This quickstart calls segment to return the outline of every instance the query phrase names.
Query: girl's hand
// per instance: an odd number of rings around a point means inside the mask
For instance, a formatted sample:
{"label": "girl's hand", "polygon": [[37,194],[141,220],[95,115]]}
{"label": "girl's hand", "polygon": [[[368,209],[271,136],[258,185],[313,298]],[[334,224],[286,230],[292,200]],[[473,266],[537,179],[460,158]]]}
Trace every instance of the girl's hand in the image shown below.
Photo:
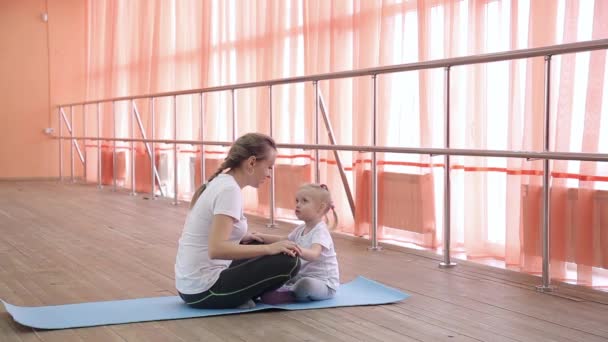
{"label": "girl's hand", "polygon": [[246,244],[248,244],[252,242],[258,242],[263,244],[264,243],[264,239],[259,235],[255,234],[257,233],[255,232],[251,233],[246,233],[246,235],[242,238],[241,243]]}
{"label": "girl's hand", "polygon": [[269,245],[268,244],[268,249],[269,255],[273,255],[281,253],[295,257],[301,255],[301,250],[299,246],[295,242],[287,240],[282,240]]}

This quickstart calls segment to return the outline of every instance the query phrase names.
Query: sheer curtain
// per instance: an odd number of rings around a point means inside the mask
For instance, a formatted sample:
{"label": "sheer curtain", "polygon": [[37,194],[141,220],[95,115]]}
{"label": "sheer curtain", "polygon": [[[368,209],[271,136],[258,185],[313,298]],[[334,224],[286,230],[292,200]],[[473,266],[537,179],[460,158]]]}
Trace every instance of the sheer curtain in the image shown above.
{"label": "sheer curtain", "polygon": [[[93,99],[239,83],[558,44],[608,37],[608,10],[606,1],[441,0],[281,1],[247,1],[233,0],[185,1],[167,0],[123,2],[104,0],[87,2],[88,66],[87,97]],[[455,157],[452,161],[452,241],[456,256],[535,273],[540,271],[540,210],[542,161],[500,158]],[[451,147],[523,150],[542,150],[544,58],[530,59],[451,68]],[[608,266],[608,167],[600,163],[552,161],[552,270],[558,279],[605,287],[603,271]],[[177,139],[227,140],[248,131],[270,132],[269,112],[273,113],[272,132],[277,141],[288,143],[315,143],[315,115],[314,83],[273,86],[271,104],[269,88],[241,90],[222,92],[177,97]],[[440,249],[442,245],[443,217],[443,158],[420,155],[378,154],[380,238],[418,248]],[[608,153],[608,86],[605,50],[552,57],[551,150]],[[444,70],[428,70],[376,76],[376,144],[380,146],[444,147]],[[369,145],[373,144],[373,81],[371,77],[322,81],[317,85],[327,105],[327,112],[338,144]],[[342,231],[361,236],[369,235],[371,154],[340,152],[357,207],[352,214],[332,152],[320,152],[321,181],[329,185],[336,199]],[[277,214],[290,219],[292,190],[301,182],[313,180],[314,152],[282,149],[277,164]],[[185,200],[200,182],[200,146],[179,146],[178,192]],[[173,138],[173,98],[155,99],[156,138]],[[246,191],[248,211],[268,215],[268,188]],[[118,136],[130,136],[130,102],[116,103],[116,129]],[[172,193],[172,145],[157,146],[157,163],[167,162],[165,191]],[[136,177],[142,191],[149,191],[144,181],[149,173],[143,146],[136,146]],[[147,136],[152,133],[149,101],[136,100]],[[209,171],[224,156],[225,148],[205,147]],[[113,136],[111,104],[103,105],[103,136]],[[320,143],[329,143],[325,126],[320,119]],[[202,96],[205,130],[199,131]],[[125,187],[131,182],[128,172],[123,173]],[[120,170],[127,170],[131,159],[127,157]],[[111,145],[107,144],[105,156],[111,154]],[[126,152],[130,145],[118,144]]]}

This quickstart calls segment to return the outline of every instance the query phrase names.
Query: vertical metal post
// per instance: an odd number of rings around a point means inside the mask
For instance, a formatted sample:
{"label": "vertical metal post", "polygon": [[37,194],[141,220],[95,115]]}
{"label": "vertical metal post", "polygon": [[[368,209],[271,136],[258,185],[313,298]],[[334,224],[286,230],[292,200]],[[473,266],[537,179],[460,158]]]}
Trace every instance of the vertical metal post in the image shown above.
{"label": "vertical metal post", "polygon": [[[319,145],[319,96],[318,81],[313,81],[314,91],[315,95],[315,107],[314,128],[315,144]],[[320,184],[320,154],[318,148],[315,151],[315,183]]]}
{"label": "vertical metal post", "polygon": [[[541,292],[551,292],[556,288],[550,282],[550,257],[549,252],[550,230],[549,224],[550,206],[549,193],[550,195],[550,167],[548,159],[543,159],[543,216],[541,236],[542,242],[542,284],[535,288]],[[550,147],[550,140],[549,136],[550,130],[550,102],[551,80],[551,56],[545,56],[545,77],[544,90],[545,94],[544,113],[544,133],[543,131],[544,144],[543,148],[544,152],[548,152]]]}
{"label": "vertical metal post", "polygon": [[96,104],[97,127],[97,183],[98,183],[97,187],[100,189],[102,188],[101,179],[101,170],[102,165],[101,156],[101,144],[100,135],[101,137],[100,128],[101,125],[100,120],[100,103]]}
{"label": "vertical metal post", "polygon": [[[378,196],[377,173],[377,156],[376,152],[372,152],[371,171],[372,202],[371,223],[372,228],[371,235],[371,247],[368,247],[369,250],[377,251],[382,249],[382,247],[378,245],[377,231],[378,227]],[[372,146],[377,146],[377,75],[372,75]]]}
{"label": "vertical metal post", "polygon": [[[84,182],[86,185],[87,181],[87,148],[86,139],[84,139],[83,142],[83,152],[82,154],[83,158],[84,172],[83,170]],[[86,137],[87,135],[87,130],[86,105],[82,105],[83,127],[83,136]]]}
{"label": "vertical metal post", "polygon": [[231,99],[232,119],[232,133],[233,141],[236,141],[237,137],[237,119],[236,114],[235,95],[235,90],[231,88]]}
{"label": "vertical metal post", "polygon": [[156,199],[155,192],[155,163],[156,159],[155,146],[154,138],[155,140],[155,102],[153,96],[150,100],[151,127],[151,150],[149,155],[150,159],[150,167],[151,175],[150,173],[151,181],[151,199]]}
{"label": "vertical metal post", "polygon": [[[178,156],[177,143],[174,143],[174,201],[172,202],[173,206],[178,204]],[[177,140],[177,99],[176,95],[173,95],[173,124],[174,132],[173,136],[174,140]]]}
{"label": "vertical metal post", "polygon": [[[204,122],[205,118],[204,113],[204,102],[203,98],[204,94],[200,92],[200,137],[201,141],[204,141],[205,135],[205,126]],[[206,174],[205,169],[206,165],[205,158],[206,158],[205,153],[205,145],[201,143],[201,185],[205,183],[206,181],[206,177],[205,179]]]}
{"label": "vertical metal post", "polygon": [[[443,248],[443,254],[444,260],[439,265],[440,268],[450,268],[456,266],[456,263],[451,262],[450,252],[451,242],[451,192],[450,171],[451,173],[450,159],[450,155],[445,155],[444,158],[445,167],[444,172],[444,207]],[[450,149],[450,68],[449,66],[445,68],[444,92],[445,100],[445,138],[444,145],[446,149]]]}
{"label": "vertical metal post", "polygon": [[116,102],[113,101],[112,104],[113,127],[113,139],[114,137],[113,144],[113,187],[112,191],[117,191],[117,164],[116,143],[117,132],[116,125]]}
{"label": "vertical metal post", "polygon": [[[200,117],[201,141],[205,141],[205,105],[203,97],[206,96],[202,93],[201,92],[201,97],[200,110],[201,108]],[[205,157],[205,144],[201,144],[201,186],[206,183],[205,174]]]}
{"label": "vertical metal post", "polygon": [[71,182],[74,183],[75,182],[74,177],[74,131],[73,110],[73,106],[70,106],[70,132],[71,140],[70,147],[70,162],[71,178]]}
{"label": "vertical metal post", "polygon": [[[271,169],[270,186],[270,222],[266,225],[268,229],[269,228],[277,228],[275,221],[275,205],[276,207],[275,198],[275,172],[274,167]],[[272,96],[272,86],[269,86],[269,132],[271,137],[273,137],[273,118],[272,103],[273,105]]]}
{"label": "vertical metal post", "polygon": [[[136,166],[135,165],[136,159],[135,142],[132,140],[130,144],[131,156],[131,191],[130,195],[135,196],[136,194],[136,177],[135,170]],[[131,139],[135,139],[135,106],[134,101],[135,100],[131,99],[131,108],[129,118],[131,133],[130,132]]]}
{"label": "vertical metal post", "polygon": [[59,181],[63,183],[63,152],[62,148],[63,144],[63,128],[62,117],[61,113],[62,107],[58,107],[58,124],[59,140],[58,138],[59,146]]}

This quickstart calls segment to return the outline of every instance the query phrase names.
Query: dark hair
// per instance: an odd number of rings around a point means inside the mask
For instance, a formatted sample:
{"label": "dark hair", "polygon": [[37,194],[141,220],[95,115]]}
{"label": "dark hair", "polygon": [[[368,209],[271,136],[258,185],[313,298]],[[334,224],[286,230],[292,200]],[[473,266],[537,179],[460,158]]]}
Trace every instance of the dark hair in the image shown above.
{"label": "dark hair", "polygon": [[227,156],[214,174],[203,184],[198,188],[191,199],[190,208],[192,208],[202,193],[206,188],[207,184],[220,174],[226,170],[238,168],[242,162],[255,155],[256,160],[263,160],[267,158],[271,150],[276,150],[276,145],[274,141],[271,137],[261,133],[247,133],[236,140],[231,147]]}

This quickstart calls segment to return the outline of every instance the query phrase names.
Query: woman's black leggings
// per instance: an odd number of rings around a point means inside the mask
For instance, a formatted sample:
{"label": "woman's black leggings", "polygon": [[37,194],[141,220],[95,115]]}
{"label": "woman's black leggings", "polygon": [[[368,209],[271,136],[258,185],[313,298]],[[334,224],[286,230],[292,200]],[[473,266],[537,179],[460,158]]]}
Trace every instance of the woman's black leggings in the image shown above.
{"label": "woman's black leggings", "polygon": [[190,306],[196,308],[209,309],[234,308],[245,303],[250,299],[254,299],[266,292],[278,289],[298,273],[300,266],[299,257],[293,257],[282,254],[265,256],[244,260],[233,261],[230,267],[221,272],[219,278],[213,286],[208,290],[198,294],[184,294],[180,293],[180,297]]}

